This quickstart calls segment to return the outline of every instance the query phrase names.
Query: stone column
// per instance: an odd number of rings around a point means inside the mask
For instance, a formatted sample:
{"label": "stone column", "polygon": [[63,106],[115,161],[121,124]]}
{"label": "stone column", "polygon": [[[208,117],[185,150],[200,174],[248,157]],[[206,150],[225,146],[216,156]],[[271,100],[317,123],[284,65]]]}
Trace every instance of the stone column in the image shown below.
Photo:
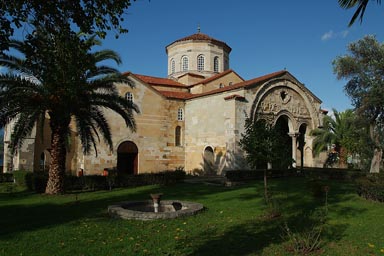
{"label": "stone column", "polygon": [[295,168],[296,168],[297,156],[297,138],[299,135],[299,133],[295,132],[293,133],[288,133],[288,134],[292,139],[292,158],[294,161],[295,162],[291,165]]}

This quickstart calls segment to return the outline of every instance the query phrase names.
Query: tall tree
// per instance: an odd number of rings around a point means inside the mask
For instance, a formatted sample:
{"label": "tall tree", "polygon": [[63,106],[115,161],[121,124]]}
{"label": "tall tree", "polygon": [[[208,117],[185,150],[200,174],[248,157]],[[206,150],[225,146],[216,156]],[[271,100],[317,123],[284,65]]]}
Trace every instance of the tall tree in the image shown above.
{"label": "tall tree", "polygon": [[100,43],[93,37],[82,37],[64,28],[61,34],[51,34],[43,29],[38,29],[24,41],[10,41],[10,46],[21,53],[22,57],[16,55],[0,54],[0,66],[6,67],[9,72],[0,74],[0,128],[14,121],[10,145],[11,152],[15,152],[22,144],[25,138],[29,135],[36,124],[42,124],[47,117],[51,130],[51,163],[49,169],[49,178],[46,190],[48,194],[64,193],[64,180],[66,152],[67,148],[66,140],[71,128],[77,131],[85,154],[89,153],[92,148],[96,149],[100,133],[106,143],[112,150],[112,142],[110,129],[103,110],[110,109],[122,117],[128,127],[135,131],[135,124],[133,114],[138,109],[131,102],[127,101],[118,94],[115,83],[126,83],[132,86],[131,82],[116,69],[100,64],[106,60],[111,60],[119,64],[121,60],[115,52],[109,50],[91,51],[91,48]]}
{"label": "tall tree", "polygon": [[[345,9],[348,9],[356,7],[358,8],[356,10],[350,21],[349,26],[352,26],[358,17],[360,16],[360,23],[362,22],[365,11],[367,6],[369,2],[369,0],[338,0],[340,6]],[[381,0],[376,0],[377,4],[381,4]]]}
{"label": "tall tree", "polygon": [[281,127],[271,125],[262,119],[254,121],[253,119],[247,118],[245,122],[245,133],[243,134],[239,144],[246,154],[246,160],[250,167],[254,169],[260,169],[264,168],[264,194],[266,202],[270,203],[270,198],[267,187],[267,178],[266,167],[269,169],[272,163],[280,166],[273,166],[276,168],[287,168],[292,165],[292,161],[291,154],[286,154],[287,147],[284,146],[284,137],[281,131]]}
{"label": "tall tree", "polygon": [[351,99],[356,111],[356,115],[367,122],[369,126],[369,133],[374,149],[373,155],[371,163],[370,172],[379,172],[380,166],[382,162],[384,119],[384,45],[379,43],[374,36],[367,36],[357,42],[351,43],[348,47],[349,55],[341,56],[337,57],[333,62],[334,71],[338,79],[346,79],[348,83],[344,86],[344,90]]}
{"label": "tall tree", "polygon": [[39,25],[43,24],[47,32],[53,34],[61,28],[71,24],[73,30],[81,31],[88,34],[96,34],[103,38],[109,30],[113,30],[116,36],[127,32],[127,28],[123,27],[124,16],[132,1],[128,0],[120,0],[108,1],[102,0],[52,1],[30,0],[14,0],[10,1],[4,0],[0,2],[0,51],[8,48],[9,39],[14,35],[15,29],[23,27],[23,31],[31,32]]}

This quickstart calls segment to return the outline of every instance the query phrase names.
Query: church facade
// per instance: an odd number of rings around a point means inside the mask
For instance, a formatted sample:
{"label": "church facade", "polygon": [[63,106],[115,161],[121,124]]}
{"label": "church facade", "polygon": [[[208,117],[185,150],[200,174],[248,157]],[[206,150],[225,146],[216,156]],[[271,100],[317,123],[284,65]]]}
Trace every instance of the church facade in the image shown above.
{"label": "church facade", "polygon": [[[325,112],[321,110],[321,101],[288,71],[282,70],[249,80],[244,80],[240,75],[230,68],[229,57],[231,50],[227,44],[200,32],[175,41],[166,47],[168,59],[168,77],[162,78],[128,72],[124,74],[135,83],[134,89],[124,84],[116,84],[120,94],[137,105],[141,112],[135,115],[137,131],[133,133],[125,125],[122,119],[112,112],[108,116],[114,147],[112,151],[100,141],[97,154],[83,155],[77,134],[72,132],[70,140],[66,166],[68,172],[75,174],[80,170],[86,174],[102,174],[105,168],[117,168],[119,172],[134,174],[172,170],[180,168],[192,173],[210,173],[223,174],[227,170],[235,170],[247,168],[239,142],[244,131],[244,126],[247,116],[254,120],[263,119],[273,124],[280,123],[285,127],[289,142],[286,146],[291,148],[292,158],[297,166],[313,167],[322,165],[320,159],[313,156],[311,130],[322,126],[321,121]],[[47,170],[50,160],[50,148],[49,128],[47,123],[43,133],[36,128],[15,155],[11,157],[5,147],[4,158],[4,171],[21,169],[28,170]],[[5,128],[4,141],[9,141],[11,130],[11,126]],[[305,143],[299,148],[299,140]]]}

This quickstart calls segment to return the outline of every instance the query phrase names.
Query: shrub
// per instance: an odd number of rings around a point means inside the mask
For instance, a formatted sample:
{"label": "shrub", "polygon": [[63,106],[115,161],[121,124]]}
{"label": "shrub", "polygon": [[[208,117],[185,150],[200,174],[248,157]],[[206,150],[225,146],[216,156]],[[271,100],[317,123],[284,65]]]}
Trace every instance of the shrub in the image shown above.
{"label": "shrub", "polygon": [[13,174],[11,173],[0,173],[0,183],[7,182],[13,182],[14,180]]}
{"label": "shrub", "polygon": [[282,238],[288,242],[288,250],[295,253],[295,255],[307,255],[311,253],[316,252],[320,250],[323,244],[321,239],[321,235],[323,231],[326,226],[327,218],[327,210],[323,208],[318,208],[312,212],[307,215],[300,216],[301,225],[305,228],[301,230],[294,230],[288,226],[287,222],[284,223],[282,227]]}
{"label": "shrub", "polygon": [[382,174],[370,174],[365,177],[360,178],[356,181],[357,187],[357,191],[358,195],[370,200],[376,200],[374,201],[384,202],[384,175]]}
{"label": "shrub", "polygon": [[27,182],[27,186],[29,190],[34,191],[38,193],[44,193],[48,180],[48,174],[49,173],[40,171],[38,172],[28,172],[27,177],[26,175]]}
{"label": "shrub", "polygon": [[28,171],[22,170],[17,170],[12,172],[14,179],[16,185],[18,186],[27,188],[28,187],[27,184],[28,183],[27,178],[28,173],[33,173]]}

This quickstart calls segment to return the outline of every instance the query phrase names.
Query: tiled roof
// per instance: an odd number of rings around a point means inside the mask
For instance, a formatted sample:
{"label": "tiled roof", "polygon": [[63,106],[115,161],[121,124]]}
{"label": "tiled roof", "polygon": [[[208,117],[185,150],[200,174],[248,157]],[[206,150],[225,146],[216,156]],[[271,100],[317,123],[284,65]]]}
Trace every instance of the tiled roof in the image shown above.
{"label": "tiled roof", "polygon": [[158,92],[167,98],[172,99],[180,99],[185,100],[190,98],[194,96],[193,94],[186,92],[167,91],[166,91],[160,91]]}
{"label": "tiled roof", "polygon": [[242,88],[246,88],[250,86],[262,83],[270,79],[281,76],[289,72],[283,70],[281,71],[279,71],[272,73],[256,78],[242,82],[228,86],[203,93],[199,94],[193,94],[193,97],[190,98],[195,98],[214,94],[233,90]]}
{"label": "tiled roof", "polygon": [[[282,76],[288,73],[288,71],[282,70],[249,80],[228,86],[203,93],[197,94],[192,94],[188,92],[168,91],[156,90],[165,97],[171,99],[175,99],[186,100],[215,94],[234,90],[244,88],[251,86],[260,84],[268,80]],[[134,76],[147,83],[151,85],[163,85],[173,87],[177,86],[178,87],[184,87],[186,86],[170,79],[153,77],[150,76],[138,75],[135,74]],[[238,98],[243,96],[234,94],[227,97],[224,99]]]}
{"label": "tiled roof", "polygon": [[244,79],[240,77],[236,72],[231,69],[229,69],[225,71],[208,78],[204,80],[198,82],[198,83],[191,85],[189,86],[192,87],[199,84],[206,84],[210,82],[220,78],[232,72],[236,74],[238,76],[243,80]]}
{"label": "tiled roof", "polygon": [[213,43],[217,45],[219,45],[225,48],[227,48],[227,51],[230,52],[231,50],[231,48],[224,42],[213,38],[205,34],[198,32],[200,33],[193,34],[177,40],[167,46],[166,48],[171,45],[178,42],[191,41],[189,40],[196,41],[205,41]]}
{"label": "tiled roof", "polygon": [[174,87],[186,87],[186,85],[177,82],[171,79],[166,78],[162,78],[150,76],[135,74],[133,74],[133,75],[141,80],[146,83],[152,85],[158,85]]}
{"label": "tiled roof", "polygon": [[233,95],[228,96],[223,99],[228,100],[235,99],[244,100],[245,98],[246,97],[237,94],[233,94]]}

